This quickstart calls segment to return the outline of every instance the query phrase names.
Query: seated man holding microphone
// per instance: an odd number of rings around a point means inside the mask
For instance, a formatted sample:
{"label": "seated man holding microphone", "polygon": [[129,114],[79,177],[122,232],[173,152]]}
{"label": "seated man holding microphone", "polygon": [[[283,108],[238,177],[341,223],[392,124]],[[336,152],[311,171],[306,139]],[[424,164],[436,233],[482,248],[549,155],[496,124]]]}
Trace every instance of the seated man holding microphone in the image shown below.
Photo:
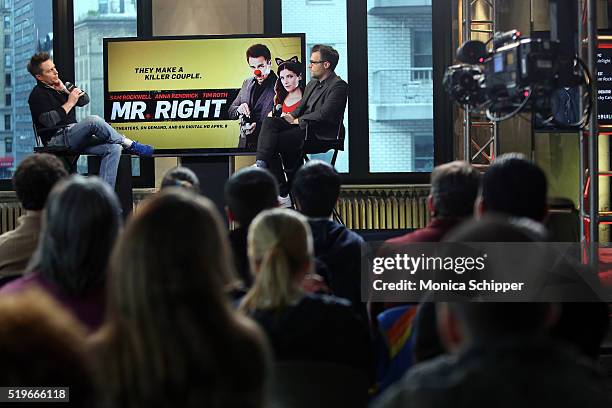
{"label": "seated man holding microphone", "polygon": [[152,155],[154,150],[152,146],[138,143],[120,134],[100,117],[96,115],[89,116],[80,122],[76,121],[75,107],[83,107],[89,103],[89,98],[86,93],[68,82],[64,84],[59,77],[58,72],[49,54],[45,52],[41,52],[32,56],[27,68],[30,73],[38,82],[31,92],[28,100],[33,122],[37,132],[45,146],[64,146],[83,153],[102,156],[100,168],[100,177],[114,188],[122,148],[128,153],[147,157]]}
{"label": "seated man holding microphone", "polygon": [[263,123],[257,146],[256,165],[270,170],[277,178],[281,197],[287,196],[289,192],[289,187],[286,183],[279,157],[280,152],[286,169],[295,169],[299,158],[299,153],[304,145],[307,126],[308,128],[308,144],[313,147],[319,145],[324,146],[337,139],[338,131],[342,121],[347,101],[347,92],[348,84],[334,72],[339,60],[339,53],[330,46],[322,45],[316,45],[312,47],[309,67],[312,79],[306,87],[300,105],[291,113],[282,113],[280,117],[269,117]]}

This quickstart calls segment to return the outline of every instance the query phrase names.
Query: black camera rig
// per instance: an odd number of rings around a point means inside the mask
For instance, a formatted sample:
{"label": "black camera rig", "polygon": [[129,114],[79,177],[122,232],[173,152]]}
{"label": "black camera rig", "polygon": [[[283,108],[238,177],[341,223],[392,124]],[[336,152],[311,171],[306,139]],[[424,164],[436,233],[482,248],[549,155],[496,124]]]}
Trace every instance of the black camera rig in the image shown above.
{"label": "black camera rig", "polygon": [[[487,51],[485,43],[478,41],[467,41],[457,50],[457,58],[461,63],[448,68],[444,77],[444,86],[451,99],[476,110],[484,110],[490,121],[499,121],[507,119],[524,110],[529,110],[540,115],[544,123],[559,127],[582,128],[587,123],[592,102],[592,79],[585,64],[581,59],[562,50],[560,41],[537,37],[531,38],[522,38],[519,31],[513,30],[505,33],[496,33],[492,40],[492,51]],[[555,117],[556,106],[554,97],[556,90],[582,88],[582,114],[578,121],[570,123],[557,121]]]}

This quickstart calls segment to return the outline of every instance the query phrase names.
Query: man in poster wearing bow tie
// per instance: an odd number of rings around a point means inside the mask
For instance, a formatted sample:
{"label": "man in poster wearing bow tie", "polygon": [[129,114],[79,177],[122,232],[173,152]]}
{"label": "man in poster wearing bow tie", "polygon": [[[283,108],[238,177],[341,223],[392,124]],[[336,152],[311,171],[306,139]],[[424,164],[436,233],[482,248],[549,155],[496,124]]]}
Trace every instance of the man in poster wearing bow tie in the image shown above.
{"label": "man in poster wearing bow tie", "polygon": [[257,145],[258,136],[261,130],[263,120],[267,117],[268,113],[272,111],[275,93],[274,88],[277,78],[276,74],[272,70],[272,62],[271,53],[268,47],[262,44],[254,44],[246,50],[246,60],[253,74],[243,82],[240,92],[229,108],[229,119],[240,119],[240,133],[238,147],[254,150]]}

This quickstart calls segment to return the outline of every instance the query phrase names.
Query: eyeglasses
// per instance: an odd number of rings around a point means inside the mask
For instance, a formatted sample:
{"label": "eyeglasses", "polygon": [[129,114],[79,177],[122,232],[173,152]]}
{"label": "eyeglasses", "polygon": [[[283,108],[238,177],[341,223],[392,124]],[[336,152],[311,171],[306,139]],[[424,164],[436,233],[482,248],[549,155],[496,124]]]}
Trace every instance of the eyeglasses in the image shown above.
{"label": "eyeglasses", "polygon": [[316,61],[311,60],[309,61],[311,65],[318,64],[326,62],[326,60]]}

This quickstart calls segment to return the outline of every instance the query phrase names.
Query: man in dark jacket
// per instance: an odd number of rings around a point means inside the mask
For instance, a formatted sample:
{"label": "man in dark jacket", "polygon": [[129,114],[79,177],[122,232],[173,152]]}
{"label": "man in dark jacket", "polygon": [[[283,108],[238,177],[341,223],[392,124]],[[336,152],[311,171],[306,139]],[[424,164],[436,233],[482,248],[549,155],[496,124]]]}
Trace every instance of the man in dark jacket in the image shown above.
{"label": "man in dark jacket", "polygon": [[335,296],[351,300],[353,309],[366,320],[365,305],[361,302],[360,281],[360,268],[364,241],[359,235],[332,219],[332,213],[340,192],[341,180],[340,176],[332,166],[325,162],[318,160],[311,160],[297,171],[292,188],[298,210],[309,218],[309,222],[313,236],[317,274],[323,277],[328,287]]}
{"label": "man in dark jacket", "polygon": [[447,232],[462,221],[472,216],[475,201],[478,194],[480,175],[478,171],[467,162],[455,161],[437,166],[431,173],[431,190],[427,202],[428,209],[432,217],[430,222],[426,227],[399,237],[388,240],[387,243],[397,245],[424,242],[439,242]]}
{"label": "man in dark jacket", "polygon": [[261,211],[278,206],[278,189],[275,179],[268,171],[255,167],[247,167],[236,172],[227,180],[224,190],[224,195],[226,206],[226,211],[229,220],[234,222],[235,228],[229,232],[229,239],[233,252],[236,271],[247,289],[252,285],[253,277],[250,270],[247,252],[247,237],[249,227],[252,221]]}
{"label": "man in dark jacket", "polygon": [[[548,215],[548,186],[545,173],[537,164],[530,161],[521,153],[507,153],[498,157],[483,176],[480,192],[475,208],[477,216],[496,214],[516,218],[525,217],[546,230],[543,224]],[[593,359],[598,357],[601,343],[605,337],[609,322],[608,304],[602,301],[596,301],[594,296],[586,302],[562,302],[560,317],[551,330],[555,337],[571,343]],[[599,290],[599,282],[595,275],[585,270],[582,265],[565,265],[571,274],[559,277],[567,280],[566,284],[573,281],[572,291],[574,299],[580,299],[578,288],[584,284],[583,279],[589,279],[590,284],[584,287],[588,291],[595,289]],[[559,267],[565,264],[565,260]]]}
{"label": "man in dark jacket", "polygon": [[269,168],[277,178],[281,196],[286,196],[289,191],[278,155],[280,153],[286,169],[294,169],[300,159],[299,154],[305,142],[306,132],[308,128],[308,144],[313,147],[322,147],[337,139],[347,101],[347,92],[348,84],[334,72],[339,60],[339,53],[331,47],[324,45],[315,45],[312,49],[311,58],[309,66],[312,79],[306,87],[300,106],[292,114],[284,114],[279,118],[267,118],[264,122],[257,146],[256,164],[260,167]]}
{"label": "man in dark jacket", "polygon": [[604,376],[595,363],[583,357],[575,350],[551,339],[546,333],[559,313],[553,305],[546,303],[475,303],[440,303],[437,310],[438,326],[443,342],[450,353],[415,366],[402,380],[391,387],[373,404],[373,408],[470,407],[607,407],[611,405]]}
{"label": "man in dark jacket", "polygon": [[89,103],[89,98],[86,93],[77,87],[68,89],[59,77],[58,72],[53,61],[45,51],[32,56],[27,68],[30,73],[38,82],[31,92],[28,101],[34,126],[38,135],[45,146],[64,146],[76,151],[102,156],[100,171],[100,177],[114,188],[122,146],[129,153],[145,156],[151,156],[153,152],[152,146],[142,144],[131,140],[120,134],[98,116],[92,115],[77,123],[74,107],[83,107]]}
{"label": "man in dark jacket", "polygon": [[271,53],[267,46],[260,44],[254,44],[246,50],[246,58],[253,75],[245,80],[238,95],[229,108],[229,119],[240,119],[240,133],[238,147],[254,150],[257,145],[258,136],[261,130],[263,121],[272,110],[274,104],[275,86],[277,77],[271,68]]}

